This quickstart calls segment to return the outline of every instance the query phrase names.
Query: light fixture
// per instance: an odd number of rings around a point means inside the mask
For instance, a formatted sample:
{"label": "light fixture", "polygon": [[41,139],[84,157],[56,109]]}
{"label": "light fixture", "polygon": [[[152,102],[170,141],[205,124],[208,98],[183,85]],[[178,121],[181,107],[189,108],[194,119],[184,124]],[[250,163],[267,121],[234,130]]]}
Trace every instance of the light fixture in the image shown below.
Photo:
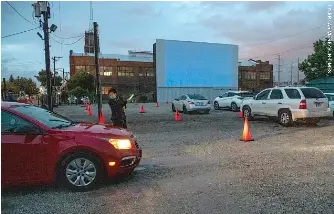
{"label": "light fixture", "polygon": [[57,26],[53,24],[52,24],[50,28],[51,33],[52,32],[55,32],[57,28]]}
{"label": "light fixture", "polygon": [[42,35],[38,32],[37,31],[37,35],[43,40],[44,40]]}

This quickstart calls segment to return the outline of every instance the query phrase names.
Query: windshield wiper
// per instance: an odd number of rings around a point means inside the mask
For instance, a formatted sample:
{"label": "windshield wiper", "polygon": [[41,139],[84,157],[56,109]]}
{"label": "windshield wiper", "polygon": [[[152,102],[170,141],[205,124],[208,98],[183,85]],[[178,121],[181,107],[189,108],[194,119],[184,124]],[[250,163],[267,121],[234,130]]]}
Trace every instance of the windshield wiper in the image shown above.
{"label": "windshield wiper", "polygon": [[68,123],[69,121],[60,120],[56,119],[49,119],[49,121],[63,122]]}
{"label": "windshield wiper", "polygon": [[[78,123],[76,122],[72,121],[68,124],[62,124],[51,128],[53,129],[64,128],[69,127],[73,125],[76,125]],[[63,122],[65,122],[64,120]]]}

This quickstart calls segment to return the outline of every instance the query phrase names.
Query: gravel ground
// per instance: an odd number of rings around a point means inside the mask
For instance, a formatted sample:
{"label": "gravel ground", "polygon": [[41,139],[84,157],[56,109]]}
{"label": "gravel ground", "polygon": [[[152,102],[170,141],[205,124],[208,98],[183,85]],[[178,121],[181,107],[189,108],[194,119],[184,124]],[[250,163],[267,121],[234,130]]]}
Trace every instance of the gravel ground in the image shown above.
{"label": "gravel ground", "polygon": [[[143,160],[141,165],[132,176],[120,181],[111,181],[94,191],[82,193],[75,193],[49,186],[44,186],[8,189],[2,191],[2,213],[22,213],[26,214],[49,213],[121,213],[223,213],[334,213],[334,119],[324,119],[316,126],[297,124],[289,128],[284,128],[265,118],[259,118],[249,124],[254,141],[247,143],[239,141],[243,127],[243,120],[238,118],[238,114],[230,111],[213,111],[208,115],[195,114],[182,116],[183,121],[175,122],[170,104],[161,104],[158,109],[152,104],[144,104],[146,113],[139,114],[140,105],[130,104],[127,110],[129,128],[134,132],[143,148]],[[84,108],[77,106],[63,106],[55,110],[77,121],[97,121],[96,106],[93,106],[94,116],[87,116]],[[106,123],[110,114],[108,106],[104,104],[103,109]]]}

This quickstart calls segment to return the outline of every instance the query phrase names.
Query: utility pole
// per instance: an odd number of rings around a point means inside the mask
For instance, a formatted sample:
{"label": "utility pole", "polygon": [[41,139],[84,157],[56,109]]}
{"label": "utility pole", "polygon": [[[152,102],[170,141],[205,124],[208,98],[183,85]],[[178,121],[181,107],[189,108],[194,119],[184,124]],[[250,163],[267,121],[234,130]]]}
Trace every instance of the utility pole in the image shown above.
{"label": "utility pole", "polygon": [[[47,99],[48,107],[49,111],[53,111],[52,100],[52,94],[51,83],[50,58],[49,33],[48,18],[49,20],[50,11],[49,6],[47,6],[47,10],[42,12],[44,20],[43,26],[44,36],[45,55],[46,69],[47,87]],[[48,4],[48,2],[45,3]]]}
{"label": "utility pole", "polygon": [[281,60],[280,55],[278,55],[278,88],[280,85],[280,66]]}
{"label": "utility pole", "polygon": [[292,61],[291,66],[290,76],[291,75],[290,77],[291,79],[290,78],[291,86],[293,86],[293,77],[292,73],[293,67],[293,63]]}
{"label": "utility pole", "polygon": [[297,64],[298,62],[297,69],[297,87],[299,84],[299,59],[298,57],[298,61]]}
{"label": "utility pole", "polygon": [[62,78],[64,84],[65,78],[65,74],[64,67],[62,73]]}
{"label": "utility pole", "polygon": [[6,81],[5,77],[4,79],[3,77],[3,91],[2,89],[3,95],[3,101],[7,100],[7,96],[6,98],[7,94]]}
{"label": "utility pole", "polygon": [[98,110],[98,117],[99,121],[98,122],[100,121],[102,105],[100,82],[99,64],[99,51],[98,26],[97,22],[95,22],[93,23],[94,29],[94,46],[95,58],[96,76],[96,90],[97,94]]}
{"label": "utility pole", "polygon": [[63,57],[55,57],[55,56],[51,59],[53,60],[54,70],[53,85],[54,86],[56,86],[56,61],[57,59],[61,59]]}

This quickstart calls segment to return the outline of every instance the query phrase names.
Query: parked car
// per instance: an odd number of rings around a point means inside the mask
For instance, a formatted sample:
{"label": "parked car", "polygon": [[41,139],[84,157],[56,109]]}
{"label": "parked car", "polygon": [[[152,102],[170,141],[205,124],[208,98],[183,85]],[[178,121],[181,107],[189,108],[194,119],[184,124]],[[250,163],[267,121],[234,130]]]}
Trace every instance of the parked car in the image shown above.
{"label": "parked car", "polygon": [[2,185],[14,185],[59,182],[71,189],[77,191],[88,190],[94,187],[104,178],[130,174],[139,164],[142,156],[142,150],[133,134],[128,130],[107,125],[84,123],[77,123],[55,113],[32,105],[9,102],[2,102],[1,109],[1,153]]}
{"label": "parked car", "polygon": [[79,104],[77,102],[77,98],[74,96],[69,96],[68,100],[68,104],[70,105],[73,104],[77,104],[75,105]]}
{"label": "parked car", "polygon": [[333,114],[333,118],[334,116],[334,93],[325,93],[325,94],[327,97],[329,101],[329,105],[331,110]]}
{"label": "parked car", "polygon": [[89,98],[86,96],[84,98],[83,96],[80,100],[80,104],[83,105],[89,104],[90,102]]}
{"label": "parked car", "polygon": [[290,126],[294,121],[303,120],[314,124],[319,122],[321,118],[326,117],[330,115],[330,111],[327,97],[319,89],[311,87],[276,87],[266,89],[257,94],[253,99],[244,100],[241,106],[244,117],[248,117],[250,121],[256,116],[265,116],[278,118],[279,123],[284,126]]}
{"label": "parked car", "polygon": [[214,99],[214,108],[215,110],[219,110],[221,108],[229,108],[233,111],[238,111],[243,100],[244,99],[248,99],[253,97],[255,95],[251,92],[247,91],[229,91]]}
{"label": "parked car", "polygon": [[175,112],[177,108],[180,112],[182,112],[186,114],[190,112],[203,112],[207,114],[209,114],[211,109],[211,105],[209,100],[203,96],[199,94],[185,94],[175,99],[172,103],[172,111]]}

